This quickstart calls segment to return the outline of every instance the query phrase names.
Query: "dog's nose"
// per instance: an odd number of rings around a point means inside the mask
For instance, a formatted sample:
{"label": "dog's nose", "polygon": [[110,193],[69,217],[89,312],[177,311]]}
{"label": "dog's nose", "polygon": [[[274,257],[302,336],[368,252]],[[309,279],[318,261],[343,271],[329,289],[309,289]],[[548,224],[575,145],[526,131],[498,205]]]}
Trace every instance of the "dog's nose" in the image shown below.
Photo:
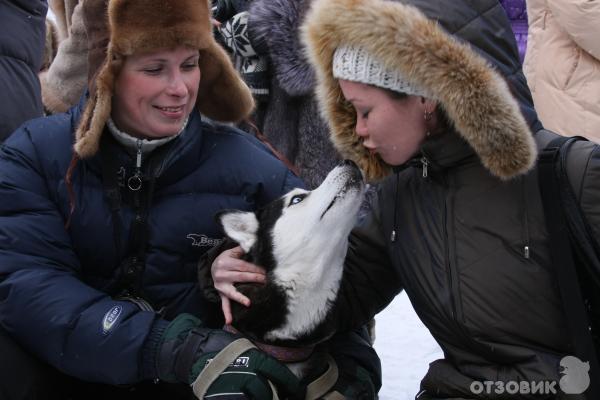
{"label": "dog's nose", "polygon": [[353,161],[349,159],[344,159],[340,164],[340,166],[350,166],[358,168],[357,164]]}

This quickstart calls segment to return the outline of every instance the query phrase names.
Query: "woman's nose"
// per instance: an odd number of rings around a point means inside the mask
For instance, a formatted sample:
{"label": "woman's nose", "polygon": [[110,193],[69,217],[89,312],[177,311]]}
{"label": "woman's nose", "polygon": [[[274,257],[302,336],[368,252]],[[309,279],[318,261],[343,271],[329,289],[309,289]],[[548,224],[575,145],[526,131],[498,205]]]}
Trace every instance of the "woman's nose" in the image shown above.
{"label": "woman's nose", "polygon": [[358,117],[355,130],[357,134],[357,135],[364,138],[364,137],[368,136],[368,132],[367,127],[365,122],[362,118]]}
{"label": "woman's nose", "polygon": [[175,96],[182,97],[186,95],[188,90],[183,76],[179,73],[174,73],[169,82],[167,89],[168,94]]}

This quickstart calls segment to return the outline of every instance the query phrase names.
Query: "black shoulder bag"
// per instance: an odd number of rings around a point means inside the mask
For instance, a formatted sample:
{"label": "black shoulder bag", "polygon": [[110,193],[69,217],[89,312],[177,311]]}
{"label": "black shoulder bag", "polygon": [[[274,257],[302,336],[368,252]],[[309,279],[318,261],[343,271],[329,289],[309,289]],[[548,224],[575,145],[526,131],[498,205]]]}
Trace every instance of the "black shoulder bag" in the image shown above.
{"label": "black shoulder bag", "polygon": [[598,340],[600,317],[600,251],[570,183],[566,169],[567,154],[571,145],[578,140],[586,140],[580,137],[559,137],[554,139],[541,151],[538,164],[539,183],[546,222],[550,240],[550,251],[556,273],[565,314],[572,343],[572,354],[584,362],[589,362],[590,387],[583,393],[590,399],[600,399],[600,369],[598,361],[598,352],[600,344]]}

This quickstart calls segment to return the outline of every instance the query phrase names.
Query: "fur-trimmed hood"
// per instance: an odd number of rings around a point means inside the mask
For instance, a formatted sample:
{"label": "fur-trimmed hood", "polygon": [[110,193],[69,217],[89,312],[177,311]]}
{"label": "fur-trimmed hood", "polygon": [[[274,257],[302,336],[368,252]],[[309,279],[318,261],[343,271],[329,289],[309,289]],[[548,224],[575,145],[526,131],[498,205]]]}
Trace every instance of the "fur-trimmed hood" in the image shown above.
{"label": "fur-trimmed hood", "polygon": [[201,78],[196,107],[199,112],[212,119],[227,122],[237,122],[247,117],[254,107],[252,94],[233,66],[227,54],[213,38],[209,0],[147,0],[143,2],[131,0],[108,0],[108,27],[110,35],[106,59],[96,78],[95,93],[91,93],[76,133],[75,152],[82,158],[90,157],[97,152],[101,135],[111,112],[111,99],[114,88],[114,82],[126,57],[136,53],[157,49],[184,46],[200,49],[200,60]]}
{"label": "fur-trimmed hood", "polygon": [[[332,141],[343,156],[355,160],[371,180],[381,179],[390,172],[390,166],[366,151],[355,132],[356,117],[354,109],[344,98],[338,83],[332,73],[332,59],[336,48],[343,44],[362,47],[382,62],[386,67],[399,70],[408,80],[425,91],[441,104],[458,132],[474,150],[485,167],[493,174],[503,179],[508,179],[528,171],[535,162],[537,154],[530,127],[536,125],[537,121],[520,67],[514,38],[508,36],[510,25],[499,3],[495,0],[473,2],[457,0],[451,2],[411,0],[396,2],[377,0],[315,0],[303,26],[303,38],[312,64],[316,66],[317,82],[317,96],[323,115],[330,125]],[[425,15],[433,15],[436,20],[430,19]]]}

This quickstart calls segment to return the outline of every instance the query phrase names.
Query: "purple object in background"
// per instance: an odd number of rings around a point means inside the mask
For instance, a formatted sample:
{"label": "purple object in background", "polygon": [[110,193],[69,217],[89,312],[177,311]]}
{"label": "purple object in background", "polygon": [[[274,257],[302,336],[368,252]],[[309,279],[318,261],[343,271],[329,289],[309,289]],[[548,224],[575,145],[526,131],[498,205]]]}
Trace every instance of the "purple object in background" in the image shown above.
{"label": "purple object in background", "polygon": [[517,43],[521,62],[523,62],[527,44],[527,37],[528,25],[526,5],[526,0],[499,0],[501,4],[504,8],[510,20],[511,24]]}

